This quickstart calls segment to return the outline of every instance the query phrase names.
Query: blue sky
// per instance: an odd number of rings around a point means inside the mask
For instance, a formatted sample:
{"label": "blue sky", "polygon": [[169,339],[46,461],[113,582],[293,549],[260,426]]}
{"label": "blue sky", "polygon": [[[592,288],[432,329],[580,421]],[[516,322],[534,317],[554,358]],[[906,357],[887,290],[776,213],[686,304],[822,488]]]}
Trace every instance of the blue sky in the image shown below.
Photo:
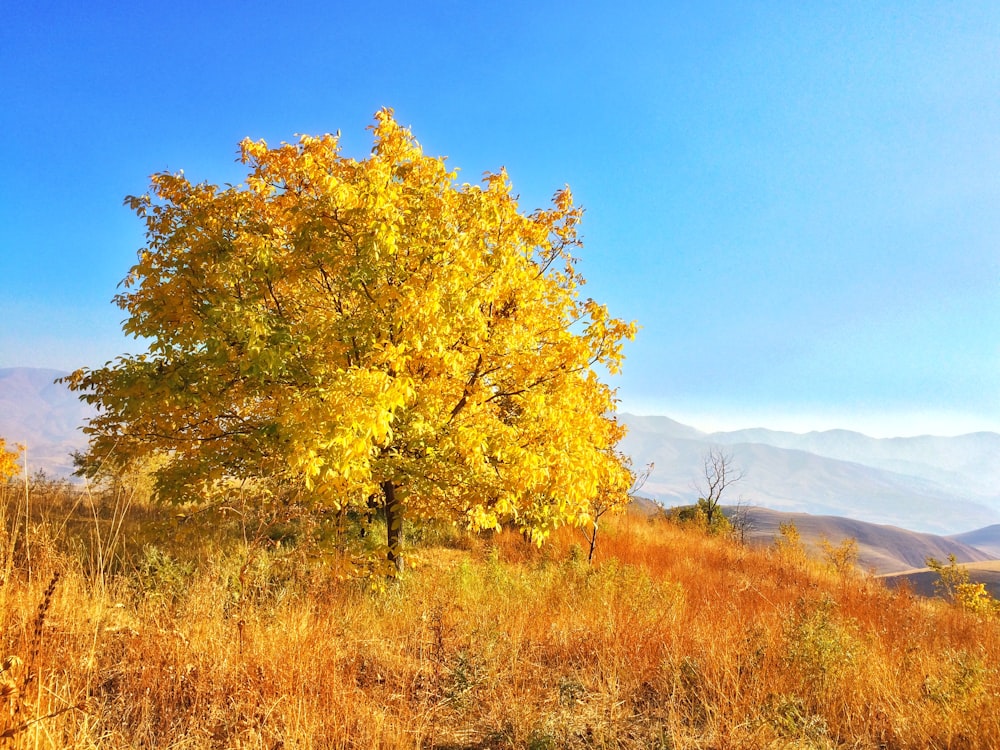
{"label": "blue sky", "polygon": [[586,208],[581,269],[589,282],[585,292],[643,326],[616,384],[624,410],[671,415],[706,429],[759,425],[803,430],[841,426],[881,435],[1000,429],[1000,5],[994,2],[679,3],[651,2],[226,3],[176,2],[166,5],[52,2],[8,3],[0,30],[0,320],[0,366],[92,367],[137,346],[120,334],[121,312],[109,303],[142,243],[142,224],[121,205],[124,195],[144,192],[151,172],[182,169],[195,181],[239,182],[236,145],[246,135],[276,144],[300,133],[342,132],[346,151],[362,157],[371,145],[366,128],[378,107],[391,106],[431,154],[446,155],[467,181],[506,165],[526,210],[542,205],[565,183]]}

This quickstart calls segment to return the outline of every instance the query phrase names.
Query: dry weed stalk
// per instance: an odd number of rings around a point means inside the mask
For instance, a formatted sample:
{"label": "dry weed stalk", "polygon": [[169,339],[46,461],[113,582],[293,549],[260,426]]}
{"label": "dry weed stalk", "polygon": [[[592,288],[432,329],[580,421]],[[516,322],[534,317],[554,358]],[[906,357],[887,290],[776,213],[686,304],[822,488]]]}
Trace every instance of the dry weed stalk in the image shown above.
{"label": "dry weed stalk", "polygon": [[[46,618],[52,604],[54,593],[61,574],[57,571],[53,575],[43,594],[35,615],[29,647],[29,659],[26,663],[16,655],[8,656],[0,666],[0,700],[2,704],[2,722],[0,726],[0,743],[9,743],[33,726],[74,710],[83,710],[84,703],[68,705],[49,711],[42,711],[42,681],[40,677],[39,660],[43,647]],[[33,683],[37,688],[33,707],[30,711],[26,700],[29,688]]]}
{"label": "dry weed stalk", "polygon": [[38,607],[34,621],[34,625],[30,645],[29,657],[25,674],[25,687],[36,678],[35,670],[43,639],[45,619],[51,606],[55,589],[61,575],[57,570],[53,575],[43,594],[43,598]]}

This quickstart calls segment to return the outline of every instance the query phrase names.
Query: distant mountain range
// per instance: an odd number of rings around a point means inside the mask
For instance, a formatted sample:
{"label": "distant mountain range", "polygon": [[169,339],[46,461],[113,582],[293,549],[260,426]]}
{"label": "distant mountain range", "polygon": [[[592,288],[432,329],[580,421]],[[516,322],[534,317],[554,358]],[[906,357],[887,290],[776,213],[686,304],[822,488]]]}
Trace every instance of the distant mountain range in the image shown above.
{"label": "distant mountain range", "polygon": [[69,373],[56,370],[28,368],[0,368],[0,437],[4,437],[9,444],[20,443],[26,445],[29,472],[33,473],[40,469],[55,477],[68,477],[73,471],[71,453],[86,447],[86,440],[80,429],[86,419],[93,414],[93,409],[81,401],[63,385],[53,381]]}
{"label": "distant mountain range", "polygon": [[[1000,558],[1000,540],[983,528],[1000,523],[1000,434],[978,433],[952,438],[932,437],[877,439],[842,430],[798,434],[761,429],[706,433],[668,418],[625,414],[620,417],[630,430],[622,446],[637,468],[653,461],[655,468],[642,492],[667,506],[694,503],[704,457],[714,447],[731,454],[732,464],[744,473],[744,479],[731,487],[722,502],[746,504],[780,511],[844,517],[942,535],[978,530],[956,539]],[[28,445],[29,471],[42,469],[51,475],[68,476],[72,471],[71,453],[87,445],[79,426],[94,412],[63,385],[53,382],[65,372],[28,368],[0,369],[0,437]]]}
{"label": "distant mountain range", "polygon": [[878,439],[843,430],[798,434],[761,429],[706,433],[668,418],[622,414],[621,419],[630,429],[621,446],[638,468],[651,462],[656,465],[642,493],[667,505],[691,504],[697,499],[704,458],[714,447],[731,456],[731,463],[745,474],[743,480],[731,486],[722,502],[764,507],[782,511],[846,517],[877,524],[888,524],[924,532],[947,535],[1000,523],[1000,434],[986,432],[954,437],[925,437]]}

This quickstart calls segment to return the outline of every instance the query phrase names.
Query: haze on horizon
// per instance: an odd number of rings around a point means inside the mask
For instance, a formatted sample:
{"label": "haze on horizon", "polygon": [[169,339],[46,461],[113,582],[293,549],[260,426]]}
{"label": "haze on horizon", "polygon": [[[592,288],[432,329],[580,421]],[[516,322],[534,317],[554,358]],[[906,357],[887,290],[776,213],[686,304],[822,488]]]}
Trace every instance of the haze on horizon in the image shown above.
{"label": "haze on horizon", "polygon": [[526,210],[543,205],[565,182],[585,209],[581,270],[589,282],[584,291],[642,327],[617,380],[622,411],[663,414],[706,431],[757,426],[801,432],[838,427],[880,436],[1000,431],[1000,59],[1000,7],[994,3],[891,2],[815,8],[784,1],[750,9],[726,3],[539,4],[386,3],[375,19],[366,8],[292,2],[278,11],[246,4],[178,2],[166,16],[154,7],[57,3],[12,5],[0,30],[0,80],[4,81],[0,152],[7,171],[0,185],[0,367],[73,368],[98,365],[138,345],[122,336],[112,297],[143,242],[141,222],[121,206],[124,195],[144,192],[151,172],[184,170],[195,181],[238,182],[243,174],[233,160],[241,137],[291,142],[297,134],[342,130],[345,152],[365,155],[373,112],[390,105],[430,153],[446,155],[465,181],[505,165]]}
{"label": "haze on horizon", "polygon": [[859,433],[872,438],[903,438],[927,436],[952,437],[984,432],[1000,433],[992,420],[964,414],[919,412],[890,414],[882,413],[865,414],[844,412],[780,413],[776,411],[764,412],[736,407],[722,408],[715,412],[671,409],[669,405],[632,408],[621,404],[619,412],[641,416],[664,416],[707,434],[735,432],[750,429],[761,429],[798,434],[842,430]]}

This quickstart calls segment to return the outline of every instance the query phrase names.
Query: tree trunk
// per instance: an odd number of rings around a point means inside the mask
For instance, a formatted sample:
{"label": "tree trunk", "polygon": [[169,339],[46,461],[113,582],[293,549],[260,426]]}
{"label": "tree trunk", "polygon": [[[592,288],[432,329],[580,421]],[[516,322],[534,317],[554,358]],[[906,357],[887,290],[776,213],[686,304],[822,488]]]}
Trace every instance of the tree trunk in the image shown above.
{"label": "tree trunk", "polygon": [[384,507],[387,530],[387,558],[389,565],[388,578],[396,578],[403,572],[404,564],[402,553],[402,536],[403,520],[402,505],[396,500],[395,487],[389,480],[382,484],[384,496]]}
{"label": "tree trunk", "polygon": [[598,533],[598,520],[596,517],[593,523],[592,534],[588,537],[589,545],[588,559],[587,557],[588,564],[592,564],[592,560],[594,555],[596,545],[596,541]]}

